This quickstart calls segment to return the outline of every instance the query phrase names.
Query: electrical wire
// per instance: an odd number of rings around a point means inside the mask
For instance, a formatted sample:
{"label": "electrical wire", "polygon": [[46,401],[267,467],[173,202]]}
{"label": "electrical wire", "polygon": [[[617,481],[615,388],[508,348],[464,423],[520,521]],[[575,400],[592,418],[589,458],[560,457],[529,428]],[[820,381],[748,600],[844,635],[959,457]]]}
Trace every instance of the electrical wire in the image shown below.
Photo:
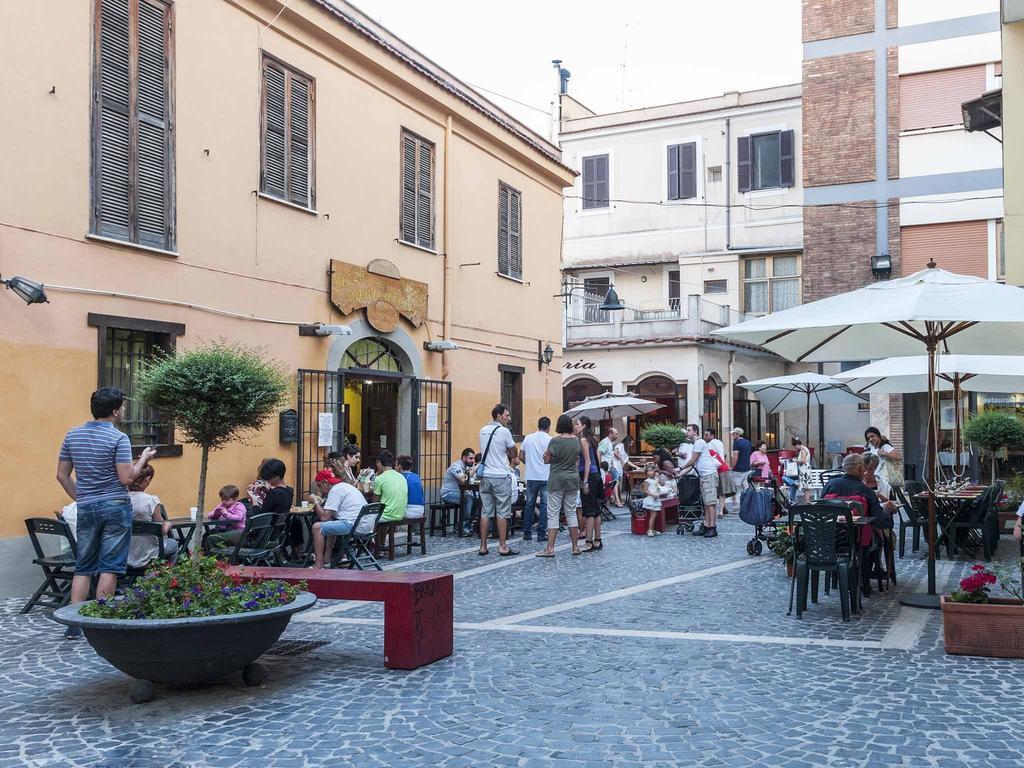
{"label": "electrical wire", "polygon": [[542,109],[516,99],[496,91],[477,85],[470,83],[466,83],[472,88],[501,98],[521,106],[549,116],[552,112],[548,109]]}
{"label": "electrical wire", "polygon": [[[764,211],[788,209],[807,209],[828,207],[867,210],[875,210],[906,205],[934,205],[986,200],[1002,200],[1002,194],[992,196],[975,196],[951,199],[933,200],[901,200],[870,203],[787,203],[762,205],[746,203],[741,203],[671,202],[648,200],[638,200],[615,198],[609,198],[608,203],[615,203],[676,208],[682,207],[727,209],[732,208],[745,209],[753,211]],[[584,200],[583,195],[563,195],[564,199]]]}

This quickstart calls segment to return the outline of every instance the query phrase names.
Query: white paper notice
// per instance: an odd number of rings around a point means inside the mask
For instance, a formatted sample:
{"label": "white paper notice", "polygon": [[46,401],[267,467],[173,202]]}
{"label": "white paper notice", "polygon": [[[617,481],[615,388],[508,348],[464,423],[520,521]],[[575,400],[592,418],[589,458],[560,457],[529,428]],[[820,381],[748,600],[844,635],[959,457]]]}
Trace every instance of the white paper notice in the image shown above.
{"label": "white paper notice", "polygon": [[318,413],[318,447],[332,447],[334,440],[334,413]]}
{"label": "white paper notice", "polygon": [[387,449],[387,435],[379,435],[379,445],[381,449]]}
{"label": "white paper notice", "polygon": [[438,431],[438,403],[434,402],[428,402],[426,405],[426,422],[425,431]]}

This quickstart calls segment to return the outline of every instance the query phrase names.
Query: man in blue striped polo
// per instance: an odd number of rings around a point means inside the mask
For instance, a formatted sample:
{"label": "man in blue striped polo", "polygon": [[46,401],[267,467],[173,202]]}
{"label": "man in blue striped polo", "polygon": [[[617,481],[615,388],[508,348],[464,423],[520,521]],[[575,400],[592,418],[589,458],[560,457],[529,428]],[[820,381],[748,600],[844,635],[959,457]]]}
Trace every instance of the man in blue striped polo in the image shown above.
{"label": "man in blue striped polo", "polygon": [[[125,395],[118,388],[104,387],[91,394],[90,406],[94,420],[68,431],[60,450],[56,479],[77,505],[77,557],[71,593],[71,603],[87,600],[92,576],[99,574],[96,597],[107,597],[114,593],[118,576],[125,574],[132,527],[132,508],[128,487],[155,454],[155,448],[149,447],[143,450],[138,461],[133,464],[130,440],[118,427],[125,415]],[[80,628],[68,627],[64,638],[73,639],[81,636]]]}

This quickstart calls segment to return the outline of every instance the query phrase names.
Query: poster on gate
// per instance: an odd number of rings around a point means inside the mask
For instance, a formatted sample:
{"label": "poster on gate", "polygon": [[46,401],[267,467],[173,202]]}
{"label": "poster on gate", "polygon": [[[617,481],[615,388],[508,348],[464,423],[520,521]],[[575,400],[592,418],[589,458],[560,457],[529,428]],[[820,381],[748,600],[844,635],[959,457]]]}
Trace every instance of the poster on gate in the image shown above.
{"label": "poster on gate", "polygon": [[334,413],[318,413],[318,447],[333,447],[334,429]]}
{"label": "poster on gate", "polygon": [[425,431],[438,431],[438,402],[428,402],[426,405]]}

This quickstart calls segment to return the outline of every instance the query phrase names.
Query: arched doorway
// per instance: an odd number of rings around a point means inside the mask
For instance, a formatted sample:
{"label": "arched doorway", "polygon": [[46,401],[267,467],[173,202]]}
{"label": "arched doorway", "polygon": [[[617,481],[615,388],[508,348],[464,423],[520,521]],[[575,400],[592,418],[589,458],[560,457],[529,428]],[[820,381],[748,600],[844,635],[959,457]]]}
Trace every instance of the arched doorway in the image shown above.
{"label": "arched doorway", "polygon": [[716,436],[721,436],[721,417],[722,409],[721,396],[722,384],[717,374],[712,374],[704,381],[703,389],[702,429],[706,430],[710,428],[715,431]]}
{"label": "arched doorway", "polygon": [[676,423],[685,418],[687,412],[686,403],[686,383],[677,383],[663,374],[651,375],[628,387],[629,392],[640,398],[662,404],[662,408],[649,414],[629,418],[628,430],[638,450],[648,452],[654,448],[641,443],[640,434],[647,423],[664,422]]}
{"label": "arched doorway", "polygon": [[372,466],[379,452],[387,450],[396,455],[404,450],[401,445],[408,442],[401,416],[407,409],[401,407],[408,387],[408,362],[402,350],[379,336],[355,340],[344,350],[339,367],[345,375],[342,424],[342,432],[348,442],[353,435],[363,454],[363,465]]}
{"label": "arched doorway", "polygon": [[580,377],[564,385],[563,390],[563,413],[569,410],[588,398],[610,391],[609,387],[604,386],[594,379],[589,377]]}
{"label": "arched doorway", "polygon": [[741,385],[746,381],[746,377],[740,377],[733,386],[733,426],[744,429],[744,436],[753,441],[760,437],[762,412],[761,404],[752,393]]}

